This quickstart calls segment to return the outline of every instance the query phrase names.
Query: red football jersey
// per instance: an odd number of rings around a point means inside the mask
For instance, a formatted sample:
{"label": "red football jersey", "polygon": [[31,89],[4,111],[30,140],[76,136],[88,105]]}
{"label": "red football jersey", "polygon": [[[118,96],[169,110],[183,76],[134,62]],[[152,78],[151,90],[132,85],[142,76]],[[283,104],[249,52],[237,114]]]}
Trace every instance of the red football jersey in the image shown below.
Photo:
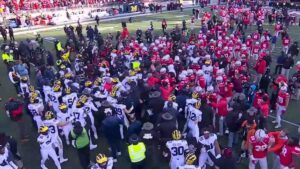
{"label": "red football jersey", "polygon": [[286,145],[284,146],[283,147],[281,153],[279,155],[280,160],[280,164],[284,166],[288,166],[291,165],[291,164],[293,160],[293,154],[295,154],[300,155],[300,148],[299,146],[293,147]]}
{"label": "red football jersey", "polygon": [[277,99],[277,103],[281,106],[286,106],[289,96],[290,97],[289,93],[285,92],[279,92],[278,95]]}
{"label": "red football jersey", "polygon": [[263,158],[267,156],[268,150],[267,152],[268,148],[269,141],[270,139],[268,135],[260,141],[258,140],[256,140],[255,136],[251,136],[249,142],[250,140],[250,144],[251,142],[253,149],[252,147],[252,151],[254,158]]}

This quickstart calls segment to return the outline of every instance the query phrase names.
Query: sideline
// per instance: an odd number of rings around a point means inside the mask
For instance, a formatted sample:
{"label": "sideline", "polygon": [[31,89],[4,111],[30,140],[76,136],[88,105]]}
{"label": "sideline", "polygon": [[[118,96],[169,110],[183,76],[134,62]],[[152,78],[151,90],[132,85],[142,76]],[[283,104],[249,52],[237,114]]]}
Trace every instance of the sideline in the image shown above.
{"label": "sideline", "polygon": [[[122,14],[124,15],[111,16],[100,19],[100,23],[103,22],[108,21],[112,21],[117,20],[126,19],[130,17],[139,17],[144,16],[157,15],[162,14],[175,12],[180,10],[174,10],[170,11],[163,11],[161,14],[160,12],[156,13],[148,12],[144,13]],[[14,35],[21,35],[30,33],[47,31],[64,28],[63,27],[66,25],[77,25],[77,22],[71,21],[73,22],[68,22],[60,24],[54,26],[38,28],[30,27],[30,29],[19,31],[15,30]],[[86,25],[94,23],[96,23],[94,19],[89,19],[81,22],[82,25]],[[187,9],[193,8],[193,6],[188,6],[184,8],[184,10]]]}
{"label": "sideline", "polygon": [[[296,127],[300,127],[300,125],[289,121],[287,120],[282,119],[281,121],[282,121]],[[274,119],[276,119],[276,117],[272,115],[270,115],[268,116]]]}

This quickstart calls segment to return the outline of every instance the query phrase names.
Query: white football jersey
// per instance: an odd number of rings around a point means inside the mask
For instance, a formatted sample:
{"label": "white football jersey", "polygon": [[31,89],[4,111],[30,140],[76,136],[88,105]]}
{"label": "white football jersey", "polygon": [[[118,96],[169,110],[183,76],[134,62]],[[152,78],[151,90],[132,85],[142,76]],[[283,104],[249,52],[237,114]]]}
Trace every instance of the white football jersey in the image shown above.
{"label": "white football jersey", "polygon": [[190,99],[186,99],[185,113],[185,117],[189,116],[188,115],[188,109],[190,105],[194,105],[197,101],[196,99],[192,98]]}
{"label": "white football jersey", "polygon": [[37,139],[37,141],[40,145],[41,149],[48,149],[53,148],[52,145],[53,145],[52,138],[49,134],[46,135],[40,134]]}
{"label": "white football jersey", "polygon": [[24,96],[25,93],[29,93],[30,91],[29,92],[29,87],[28,83],[24,83],[20,82],[20,86],[21,92]]}
{"label": "white football jersey", "polygon": [[210,64],[209,66],[204,65],[203,64],[202,69],[205,74],[211,74],[213,72],[213,68]]}
{"label": "white football jersey", "polygon": [[52,120],[45,120],[44,119],[43,124],[49,128],[49,135],[52,137],[58,137],[58,126],[57,126],[59,122],[59,121],[55,119],[50,119]]}
{"label": "white football jersey", "polygon": [[68,108],[72,108],[78,99],[77,94],[78,93],[72,93],[68,94],[62,97],[62,101],[68,105]]}
{"label": "white football jersey", "polygon": [[93,169],[112,169],[113,167],[113,158],[111,157],[109,157],[107,163],[107,164],[105,168],[101,167],[97,164],[95,164],[90,168]]}
{"label": "white football jersey", "polygon": [[92,101],[88,100],[84,105],[84,107],[83,108],[85,113],[88,114],[93,112],[91,111],[95,111],[95,112],[99,110],[97,109]]}
{"label": "white football jersey", "polygon": [[64,113],[60,111],[57,112],[57,119],[61,122],[72,122],[73,119],[74,121],[73,113],[72,115],[70,109],[68,109],[67,112]]}
{"label": "white football jersey", "polygon": [[188,149],[188,145],[186,140],[170,140],[172,141],[167,141],[166,146],[169,150],[171,154],[171,158],[183,158],[184,160],[184,155],[186,150]]}
{"label": "white football jersey", "polygon": [[73,114],[72,112],[74,119],[74,121],[79,121],[81,124],[83,128],[86,124],[86,120],[85,119],[86,115],[84,111],[84,107],[80,107],[82,108],[74,108],[73,110]]}
{"label": "white football jersey", "polygon": [[202,169],[198,166],[192,165],[185,165],[183,166],[179,166],[179,168],[177,169]]}
{"label": "white football jersey", "polygon": [[58,99],[62,94],[62,92],[54,92],[52,91],[51,93],[50,91],[46,97],[48,97],[48,101],[53,104],[58,104],[59,103]]}
{"label": "white football jersey", "polygon": [[191,121],[192,121],[196,123],[201,121],[202,119],[202,112],[194,107],[190,105],[189,104],[188,111],[188,119],[186,120]]}
{"label": "white football jersey", "polygon": [[[211,146],[210,147],[210,149],[214,150],[215,148],[215,144],[214,144],[217,139],[217,135],[212,133],[211,133],[208,139],[206,139],[203,135],[198,138],[198,142],[199,142],[203,145]],[[211,151],[213,152],[215,151]]]}
{"label": "white football jersey", "polygon": [[34,104],[30,103],[28,106],[28,109],[33,116],[41,115],[41,111],[42,113],[44,109],[44,105],[41,103],[32,103]]}

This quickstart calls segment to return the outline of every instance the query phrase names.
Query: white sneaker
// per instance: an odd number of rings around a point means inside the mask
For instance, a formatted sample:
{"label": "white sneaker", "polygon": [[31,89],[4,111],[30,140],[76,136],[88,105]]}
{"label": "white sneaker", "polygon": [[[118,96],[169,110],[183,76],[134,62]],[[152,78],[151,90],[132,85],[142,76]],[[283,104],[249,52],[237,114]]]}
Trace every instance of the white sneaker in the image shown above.
{"label": "white sneaker", "polygon": [[64,163],[65,162],[69,160],[67,159],[60,159],[60,163]]}
{"label": "white sneaker", "polygon": [[117,152],[117,156],[121,156],[121,152]]}
{"label": "white sneaker", "polygon": [[281,125],[276,125],[274,128],[276,129],[281,128]]}
{"label": "white sneaker", "polygon": [[98,145],[90,145],[90,150],[92,150],[98,147],[96,146]]}

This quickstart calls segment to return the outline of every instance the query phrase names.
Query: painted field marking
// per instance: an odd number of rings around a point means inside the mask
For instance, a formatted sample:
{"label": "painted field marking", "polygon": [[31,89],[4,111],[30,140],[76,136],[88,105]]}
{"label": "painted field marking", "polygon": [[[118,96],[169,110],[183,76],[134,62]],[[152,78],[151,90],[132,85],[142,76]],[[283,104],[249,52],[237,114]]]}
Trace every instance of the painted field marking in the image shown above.
{"label": "painted field marking", "polygon": [[[282,121],[291,125],[295,126],[296,127],[300,127],[300,125],[289,121],[287,120],[282,119],[281,121]],[[274,119],[276,119],[276,117],[272,115],[270,115],[268,116]]]}

